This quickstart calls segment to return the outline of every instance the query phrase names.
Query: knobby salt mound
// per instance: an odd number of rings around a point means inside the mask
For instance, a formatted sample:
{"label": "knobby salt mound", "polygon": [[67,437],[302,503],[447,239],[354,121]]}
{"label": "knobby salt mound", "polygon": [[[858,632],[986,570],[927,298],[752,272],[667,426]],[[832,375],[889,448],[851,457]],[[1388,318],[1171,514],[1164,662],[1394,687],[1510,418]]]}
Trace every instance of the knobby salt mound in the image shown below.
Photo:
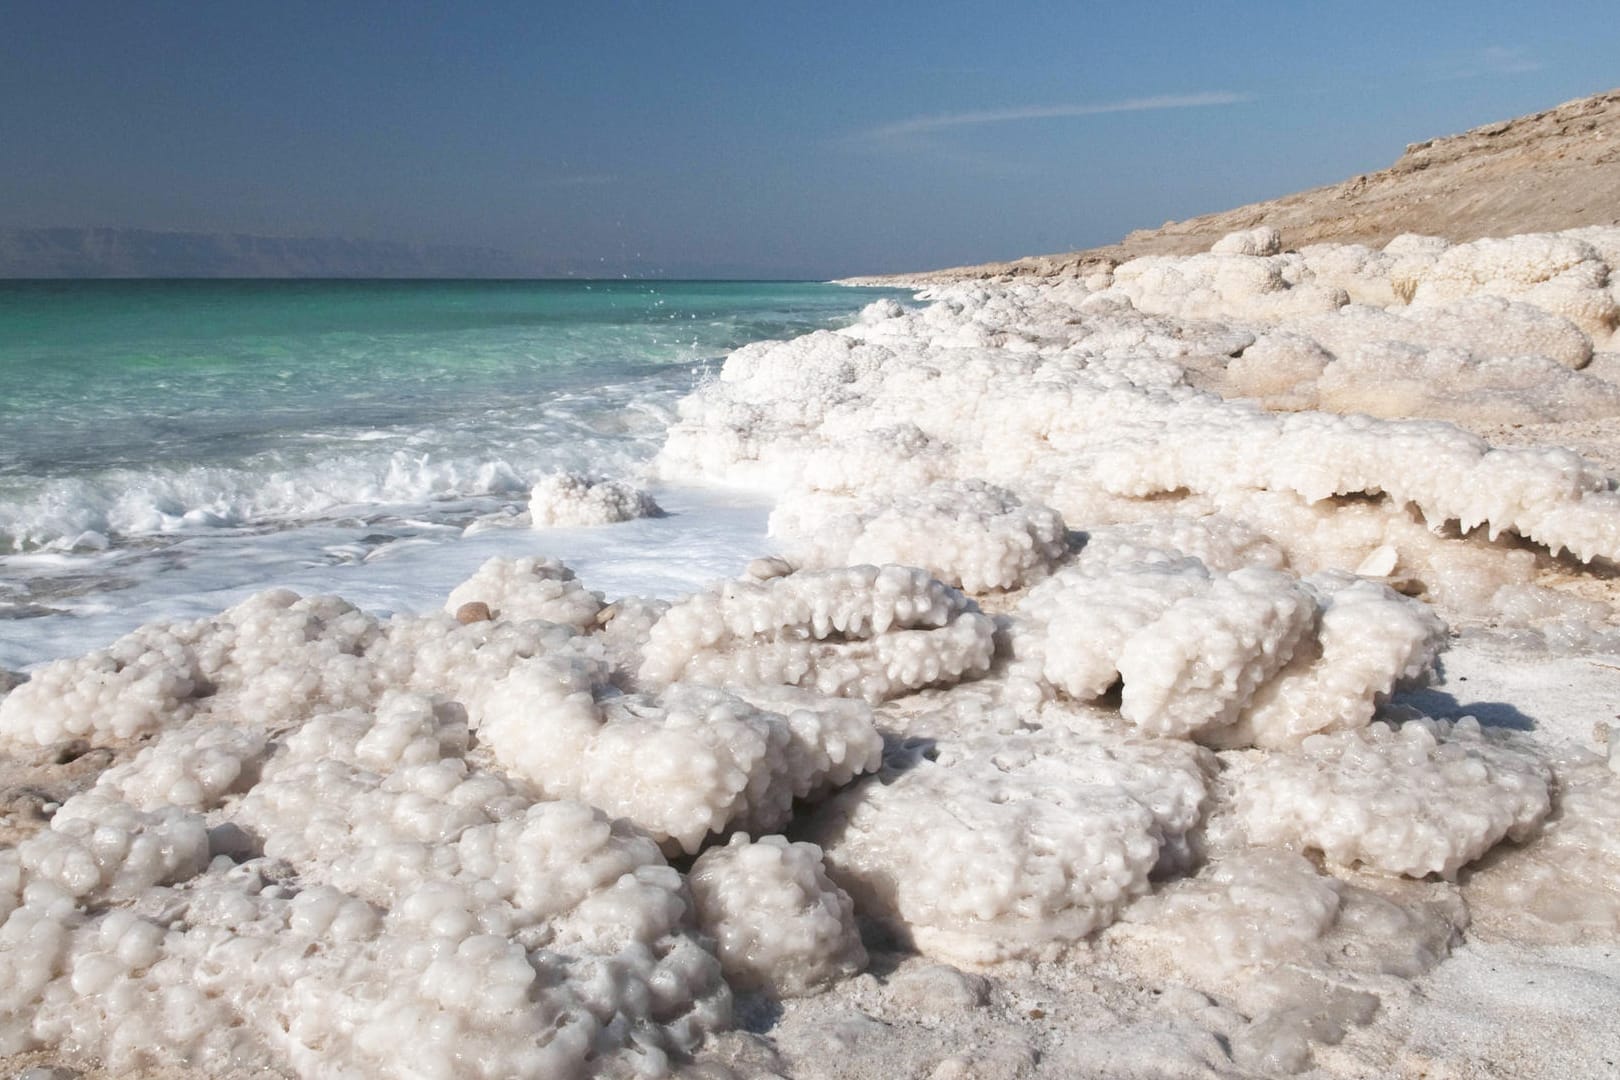
{"label": "knobby salt mound", "polygon": [[[1435,978],[1472,924],[1513,943],[1613,941],[1620,932],[1620,775],[1584,747],[1416,709],[1458,632],[1549,653],[1620,645],[1599,575],[1620,555],[1620,491],[1600,468],[1563,449],[1499,449],[1438,417],[1612,417],[1620,228],[1451,245],[1428,237],[1290,252],[1263,226],[1192,257],[1142,259],[1086,281],[940,288],[921,309],[880,301],[848,328],[744,347],[684,403],[657,465],[663,479],[762,487],[780,498],[770,525],[782,552],[676,602],[595,594],[563,564],[540,556],[490,560],[432,616],[378,619],[335,598],[269,591],[209,619],[148,625],[104,649],[0,683],[0,743],[30,786],[7,800],[0,881],[0,1049],[80,1067],[269,1068],[309,1076],[667,1075],[692,1056],[703,1075],[1273,1075],[1293,1071],[1400,1076],[1402,1035],[1350,1037]],[[559,475],[536,487],[533,522],[583,525],[648,511],[636,491]]]}

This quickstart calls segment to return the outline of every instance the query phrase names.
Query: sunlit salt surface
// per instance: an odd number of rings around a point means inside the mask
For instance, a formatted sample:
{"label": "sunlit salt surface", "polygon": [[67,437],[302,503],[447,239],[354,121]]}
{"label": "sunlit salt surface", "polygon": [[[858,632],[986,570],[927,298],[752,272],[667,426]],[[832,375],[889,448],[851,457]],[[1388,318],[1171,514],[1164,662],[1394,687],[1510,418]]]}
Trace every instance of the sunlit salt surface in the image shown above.
{"label": "sunlit salt surface", "polygon": [[1620,990],[1620,779],[1610,722],[1620,641],[1611,577],[1620,554],[1620,490],[1604,469],[1564,448],[1501,447],[1444,420],[1585,422],[1612,412],[1620,228],[1453,244],[1429,238],[1289,252],[1262,226],[1191,257],[1144,259],[1083,280],[943,286],[915,306],[880,297],[849,324],[746,345],[669,397],[623,471],[546,458],[493,485],[366,513],[332,510],[263,528],[200,520],[142,533],[140,520],[9,556],[53,610],[31,615],[33,668],[0,698],[7,796],[0,867],[0,1049],[12,1063],[365,1076],[1156,1076],[1590,1075],[1614,1059]]}

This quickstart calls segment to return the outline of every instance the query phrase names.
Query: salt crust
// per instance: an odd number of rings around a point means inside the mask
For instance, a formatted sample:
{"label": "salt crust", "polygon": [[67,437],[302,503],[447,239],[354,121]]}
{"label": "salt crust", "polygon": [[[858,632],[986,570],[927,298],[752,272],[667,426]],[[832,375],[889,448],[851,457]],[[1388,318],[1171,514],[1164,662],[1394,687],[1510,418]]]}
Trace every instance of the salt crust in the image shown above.
{"label": "salt crust", "polygon": [[817,569],[863,564],[897,564],[920,567],[939,580],[970,593],[1016,589],[1044,576],[1067,550],[1067,533],[1061,516],[1041,504],[1026,505],[1009,491],[979,482],[941,480],[915,494],[865,499],[815,491],[792,492],[780,499],[770,518],[770,533],[781,541],[790,560],[802,567]]}
{"label": "salt crust", "polygon": [[994,623],[960,593],[914,568],[866,565],[826,571],[804,571],[763,581],[732,580],[676,604],[651,628],[639,676],[644,683],[660,684],[681,680],[726,687],[785,685],[812,689],[821,695],[854,697],[876,702],[919,688],[984,675],[994,653]]}
{"label": "salt crust", "polygon": [[854,921],[854,908],[849,896],[826,876],[820,850],[808,842],[790,843],[782,836],[765,836],[754,842],[740,832],[726,845],[711,848],[695,861],[687,879],[697,907],[699,925],[714,939],[723,972],[734,989],[761,989],[777,997],[812,994],[865,969],[868,958]]}
{"label": "salt crust", "polygon": [[882,745],[862,702],[828,701],[808,695],[782,702],[782,712],[763,710],[723,691],[706,686],[674,684],[654,694],[608,695],[601,670],[540,657],[521,662],[493,685],[478,710],[480,738],[506,770],[535,784],[549,798],[576,798],[638,825],[672,852],[695,853],[710,836],[736,827],[761,833],[781,828],[790,817],[793,800],[810,798],[878,766]]}
{"label": "salt crust", "polygon": [[[571,627],[542,622],[485,622],[462,627],[447,615],[379,621],[335,597],[302,598],[286,589],[260,593],[217,616],[188,622],[152,623],[124,636],[107,649],[41,666],[30,680],[0,700],[0,741],[41,746],[80,737],[95,745],[120,745],[201,715],[245,716],[268,728],[299,722],[319,711],[372,705],[387,687],[404,687],[472,701],[488,681],[505,673],[515,659],[548,651],[590,648]],[[537,588],[558,587],[548,610],[580,617],[599,602],[575,582],[543,579]]]}
{"label": "salt crust", "polygon": [[1456,722],[1417,720],[1395,727],[1381,721],[1359,730],[1312,735],[1293,753],[1277,755],[1238,778],[1236,801],[1239,817],[1254,843],[1294,845],[1320,851],[1330,863],[1416,877],[1434,874],[1449,878],[1504,838],[1522,841],[1532,836],[1551,808],[1550,769],[1539,757],[1488,737],[1471,717]]}
{"label": "salt crust", "polygon": [[970,966],[1050,953],[1112,922],[1127,902],[1144,891],[1161,855],[1176,848],[1201,818],[1209,763],[1206,753],[1185,742],[1085,736],[1049,729],[1036,735],[897,744],[886,757],[881,773],[833,797],[810,821],[807,834],[823,848],[830,876],[853,896],[861,914],[884,922],[928,956]]}
{"label": "salt crust", "polygon": [[[1299,327],[1344,305],[1275,298],[1315,287],[1301,256],[1205,255],[1178,271],[1156,272],[1167,295],[1183,296],[1168,319],[1129,287],[1134,262],[1120,268],[1110,289],[1096,294],[1080,284],[942,287],[933,292],[935,303],[919,312],[876,311],[855,327],[739,350],[717,380],[686,400],[658,463],[664,476],[725,481],[781,491],[801,483],[863,495],[906,494],[907,486],[954,478],[996,484],[1086,527],[1136,520],[1178,499],[1193,516],[1240,505],[1252,494],[1292,495],[1307,505],[1353,496],[1371,499],[1392,522],[1414,507],[1429,524],[1494,535],[1510,532],[1583,559],[1620,554],[1620,502],[1605,475],[1567,451],[1493,450],[1481,440],[1443,424],[1314,413],[1275,415],[1240,401],[1222,401],[1185,386],[1188,371],[1223,368],[1267,333],[1291,333],[1326,356],[1297,369],[1315,402],[1319,376],[1336,361]],[[1418,365],[1427,373],[1459,372],[1473,388],[1537,412],[1612,408],[1614,392],[1594,381],[1578,394],[1544,387],[1554,357],[1528,361],[1525,374],[1500,358],[1533,339],[1572,361],[1565,323],[1478,298],[1499,295],[1482,287],[1434,311],[1386,317],[1439,336],[1463,326],[1483,342],[1503,325],[1517,338],[1480,359],[1437,348]],[[1411,356],[1372,342],[1367,356],[1410,366]],[[1221,280],[1206,296],[1187,280],[1207,271]],[[1189,305],[1224,322],[1187,321]],[[1232,297],[1266,298],[1260,315]],[[1296,569],[1355,569],[1350,565],[1305,562]],[[1286,392],[1301,381],[1284,378],[1272,391]],[[1534,306],[1534,296],[1498,297]],[[1287,548],[1288,535],[1267,533]]]}
{"label": "salt crust", "polygon": [[593,479],[578,473],[558,472],[543,475],[532,488],[529,504],[531,525],[536,528],[597,526],[617,523],[661,514],[659,506],[648,494],[622,481]]}
{"label": "salt crust", "polygon": [[1418,977],[1445,958],[1468,914],[1465,904],[1447,892],[1392,897],[1320,872],[1304,857],[1275,848],[1250,848],[1234,851],[1133,904],[1107,935],[1117,954],[1133,955],[1155,978],[1169,974],[1240,1008],[1251,1019],[1228,1034],[1234,1060],[1260,1076],[1299,1072],[1310,1063],[1312,1043],[1337,1043],[1349,1028],[1367,1022],[1378,1008],[1381,995],[1402,981]]}
{"label": "salt crust", "polygon": [[1570,747],[1551,759],[1555,782],[1555,807],[1531,846],[1500,859],[1493,858],[1480,865],[1465,881],[1464,894],[1491,930],[1511,932],[1519,940],[1550,941],[1611,940],[1620,930],[1620,778],[1612,767],[1617,738],[1611,730],[1608,759]]}
{"label": "salt crust", "polygon": [[1080,701],[1094,700],[1122,681],[1120,716],[1147,733],[1196,738],[1224,746],[1289,746],[1315,732],[1364,726],[1398,683],[1415,683],[1428,674],[1444,642],[1445,626],[1424,606],[1372,581],[1341,574],[1324,574],[1302,581],[1280,572],[1250,567],[1214,575],[1200,561],[1166,552],[1114,546],[1087,550],[1078,563],[1031,590],[1019,607],[1011,638],[1019,672]]}
{"label": "salt crust", "polygon": [[[98,1058],[113,1072],[183,1062],[209,1073],[274,1066],[309,1076],[579,1076],[611,1068],[665,1071],[668,1051],[687,1048],[728,1020],[730,997],[714,958],[695,935],[681,880],[646,837],[575,802],[535,803],[465,759],[470,734],[459,710],[410,694],[391,694],[371,713],[357,709],[316,717],[280,740],[251,788],[210,817],[262,846],[263,855],[210,858],[210,834],[201,815],[174,806],[147,813],[119,800],[108,783],[65,803],[47,829],[0,858],[0,899],[9,914],[0,936],[0,1050],[12,1054],[37,1046]],[[185,729],[175,729],[163,741],[181,751]],[[200,727],[198,743],[218,738],[218,728]]]}

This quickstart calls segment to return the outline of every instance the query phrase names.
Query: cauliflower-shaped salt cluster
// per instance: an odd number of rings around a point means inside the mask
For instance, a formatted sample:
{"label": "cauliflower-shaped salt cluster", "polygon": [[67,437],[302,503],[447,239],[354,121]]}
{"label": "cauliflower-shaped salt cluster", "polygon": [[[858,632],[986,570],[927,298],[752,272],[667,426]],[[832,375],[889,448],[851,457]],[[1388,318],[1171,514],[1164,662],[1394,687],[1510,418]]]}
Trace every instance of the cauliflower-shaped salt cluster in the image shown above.
{"label": "cauliflower-shaped salt cluster", "polygon": [[0,701],[0,738],[23,744],[47,745],[66,738],[85,738],[97,745],[132,740],[216,706],[221,698],[268,721],[306,716],[310,709],[367,703],[374,697],[373,672],[362,655],[382,638],[378,622],[336,597],[302,598],[288,590],[269,590],[211,618],[187,622],[150,624],[87,656],[44,664],[27,682]]}
{"label": "cauliflower-shaped salt cluster", "polygon": [[600,526],[660,515],[662,511],[652,496],[622,481],[593,479],[577,473],[559,472],[543,475],[532,488],[529,504],[530,520],[534,528]]}
{"label": "cauliflower-shaped salt cluster", "polygon": [[826,876],[819,848],[807,843],[790,843],[782,836],[765,836],[753,842],[740,832],[727,845],[712,847],[695,861],[687,879],[697,907],[699,924],[715,941],[723,971],[734,989],[761,989],[777,997],[803,996],[864,970],[868,958],[854,921],[854,908],[849,896]]}
{"label": "cauliflower-shaped salt cluster", "polygon": [[896,564],[920,567],[939,580],[970,593],[1016,589],[1046,574],[1067,549],[1067,532],[1060,514],[1044,506],[1026,504],[1004,489],[973,481],[938,481],[915,494],[856,498],[817,492],[797,492],[780,499],[770,519],[770,532],[781,540],[790,559],[803,568],[820,569],[861,564]]}
{"label": "cauliflower-shaped salt cluster", "polygon": [[[574,627],[538,622],[482,622],[463,626],[447,616],[397,617],[384,623],[335,597],[300,597],[287,589],[259,593],[217,616],[188,622],[153,623],[133,631],[106,649],[44,665],[34,677],[0,701],[0,740],[39,746],[81,737],[96,745],[126,744],[198,716],[246,716],[267,727],[298,723],[321,711],[371,706],[391,686],[448,695],[471,705],[489,683],[505,673],[517,659],[551,651],[591,652]],[[541,576],[518,574],[511,591],[528,595],[523,602],[559,617],[586,623],[600,605],[560,564],[547,564]]]}
{"label": "cauliflower-shaped salt cluster", "polygon": [[[157,777],[180,775],[228,742],[213,725],[177,729],[148,749],[132,769],[65,803],[49,827],[0,859],[0,1054],[40,1049],[97,1059],[113,1072],[184,1064],[213,1073],[245,1068],[312,1076],[533,1075],[576,1077],[630,1069],[667,1070],[669,1051],[685,1051],[729,1019],[730,995],[716,960],[698,935],[681,879],[644,834],[576,802],[536,802],[466,759],[470,735],[460,709],[410,694],[389,694],[372,713],[358,708],[316,718],[285,734],[241,793],[230,793],[212,813],[219,825],[176,806],[140,811],[115,794]],[[263,848],[209,858],[212,844],[228,833]]]}
{"label": "cauliflower-shaped salt cluster", "polygon": [[1079,701],[1094,700],[1122,682],[1120,716],[1147,733],[1199,739],[1223,746],[1288,746],[1317,731],[1364,726],[1397,684],[1417,682],[1428,673],[1445,640],[1445,627],[1426,607],[1377,583],[1337,573],[1299,580],[1286,573],[1251,567],[1214,575],[1200,561],[1153,549],[1124,548],[1142,561],[1115,561],[1121,549],[1107,547],[1031,590],[1020,606],[1012,637],[1019,670]]}
{"label": "cauliflower-shaped salt cluster", "polygon": [[636,824],[672,851],[696,852],[708,837],[734,827],[757,831],[778,830],[788,821],[794,799],[808,799],[878,766],[882,744],[864,703],[802,696],[797,702],[784,701],[781,713],[760,709],[720,689],[675,683],[654,694],[594,697],[605,689],[590,668],[546,658],[524,660],[490,689],[481,706],[479,737],[505,769],[532,782],[549,797],[576,798]]}
{"label": "cauliflower-shaped salt cluster", "polygon": [[639,678],[649,685],[683,680],[727,687],[786,685],[878,702],[909,690],[976,677],[988,671],[994,650],[994,623],[956,590],[913,568],[869,565],[826,571],[804,571],[763,581],[733,581],[675,604],[650,630]]}
{"label": "cauliflower-shaped salt cluster", "polygon": [[1263,225],[1247,230],[1230,233],[1218,240],[1211,246],[1210,251],[1217,254],[1231,254],[1253,256],[1268,256],[1280,254],[1282,250],[1281,234],[1275,228]]}
{"label": "cauliflower-shaped salt cluster", "polygon": [[495,619],[511,621],[542,620],[583,629],[591,626],[603,605],[602,596],[588,590],[576,578],[573,571],[559,561],[541,557],[504,558],[497,556],[486,561],[473,576],[452,591],[444,606],[446,612],[455,613],[465,605],[483,603]]}
{"label": "cauliflower-shaped salt cluster", "polygon": [[1330,863],[1416,877],[1436,874],[1449,878],[1503,839],[1523,840],[1532,835],[1551,809],[1550,770],[1541,759],[1489,735],[1471,717],[1454,722],[1418,720],[1396,727],[1380,722],[1359,730],[1312,735],[1293,753],[1274,756],[1237,778],[1236,804],[1241,822],[1253,842],[1287,844],[1321,851]]}
{"label": "cauliflower-shaped salt cluster", "polygon": [[1048,729],[1037,735],[896,747],[879,775],[836,795],[811,819],[810,838],[821,845],[831,878],[851,893],[861,914],[884,922],[925,954],[955,963],[984,964],[1018,956],[1045,954],[1113,922],[1126,903],[1146,890],[1155,866],[1179,858],[1186,833],[1199,822],[1206,793],[1207,752],[1183,742],[1081,736]]}

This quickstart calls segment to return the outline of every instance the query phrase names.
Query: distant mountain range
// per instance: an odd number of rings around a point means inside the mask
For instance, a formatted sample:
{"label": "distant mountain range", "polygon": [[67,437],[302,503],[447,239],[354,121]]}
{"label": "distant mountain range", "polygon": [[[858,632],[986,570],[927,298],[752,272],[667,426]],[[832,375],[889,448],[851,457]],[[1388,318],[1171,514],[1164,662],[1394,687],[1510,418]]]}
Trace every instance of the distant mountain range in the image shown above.
{"label": "distant mountain range", "polygon": [[530,277],[559,274],[559,267],[544,267],[501,250],[475,247],[424,245],[328,237],[276,237],[234,233],[173,232],[108,227],[86,228],[63,227],[0,230],[0,278],[194,277],[300,278]]}

